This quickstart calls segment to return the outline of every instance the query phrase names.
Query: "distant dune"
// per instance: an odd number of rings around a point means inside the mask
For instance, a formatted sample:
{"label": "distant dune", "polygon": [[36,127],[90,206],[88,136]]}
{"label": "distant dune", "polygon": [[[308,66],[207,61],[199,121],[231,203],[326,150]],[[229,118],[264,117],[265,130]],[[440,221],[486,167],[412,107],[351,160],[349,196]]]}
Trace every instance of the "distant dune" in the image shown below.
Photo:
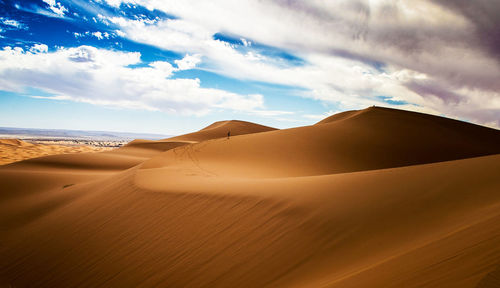
{"label": "distant dune", "polygon": [[104,148],[100,148],[83,145],[76,146],[60,145],[54,145],[34,144],[16,139],[0,139],[0,165],[6,164],[27,159],[49,155],[70,153],[93,152],[107,150]]}
{"label": "distant dune", "polygon": [[0,287],[339,287],[499,287],[500,272],[500,131],[464,122],[424,114],[370,106],[364,110],[344,112],[327,118],[314,125],[282,130],[242,121],[225,121],[217,122],[197,132],[157,141],[136,140],[119,149],[104,152],[48,156],[0,166]]}
{"label": "distant dune", "polygon": [[212,139],[227,137],[228,131],[233,136],[263,132],[277,130],[274,128],[244,121],[232,120],[228,121],[222,121],[216,122],[197,132],[187,134],[175,137],[169,138],[169,140],[194,141],[204,141]]}

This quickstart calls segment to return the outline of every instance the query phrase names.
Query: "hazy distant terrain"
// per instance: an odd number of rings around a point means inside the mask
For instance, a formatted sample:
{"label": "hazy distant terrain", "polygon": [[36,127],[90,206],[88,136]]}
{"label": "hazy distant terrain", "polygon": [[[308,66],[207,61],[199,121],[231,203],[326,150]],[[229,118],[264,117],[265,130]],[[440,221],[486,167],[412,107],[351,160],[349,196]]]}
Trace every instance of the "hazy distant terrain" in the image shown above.
{"label": "hazy distant terrain", "polygon": [[[12,138],[10,139],[0,139],[0,165],[3,165],[28,159],[51,155],[75,153],[83,153],[104,151],[112,149],[116,146],[122,144],[115,142],[91,141],[95,145],[79,144],[77,142],[69,140],[59,141],[54,140],[50,141],[40,141],[28,142],[21,140]],[[48,144],[41,142],[47,142]]]}
{"label": "hazy distant terrain", "polygon": [[150,134],[144,133],[109,132],[103,131],[91,131],[73,130],[51,129],[18,128],[0,127],[0,138],[12,138],[38,140],[52,140],[83,140],[106,141],[130,141],[134,139],[143,139],[156,140],[171,137],[171,135]]}
{"label": "hazy distant terrain", "polygon": [[120,147],[137,138],[153,140],[170,137],[165,135],[115,132],[70,130],[48,129],[16,128],[0,127],[0,165],[6,164],[27,159],[50,155],[59,154],[90,152],[95,152],[108,150]]}

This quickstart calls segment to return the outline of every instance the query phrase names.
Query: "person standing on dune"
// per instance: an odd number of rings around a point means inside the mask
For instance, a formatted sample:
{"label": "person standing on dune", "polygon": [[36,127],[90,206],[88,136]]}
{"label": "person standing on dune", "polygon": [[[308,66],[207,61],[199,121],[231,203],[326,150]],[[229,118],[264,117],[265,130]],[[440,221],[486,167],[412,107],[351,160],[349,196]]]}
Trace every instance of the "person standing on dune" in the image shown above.
{"label": "person standing on dune", "polygon": [[227,134],[227,139],[231,138],[230,137],[230,129]]}

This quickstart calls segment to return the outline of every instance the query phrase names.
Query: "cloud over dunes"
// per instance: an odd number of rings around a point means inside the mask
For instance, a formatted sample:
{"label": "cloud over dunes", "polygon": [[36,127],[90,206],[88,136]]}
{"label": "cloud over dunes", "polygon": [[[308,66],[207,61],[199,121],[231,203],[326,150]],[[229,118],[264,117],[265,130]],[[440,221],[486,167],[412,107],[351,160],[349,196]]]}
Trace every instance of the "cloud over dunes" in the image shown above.
{"label": "cloud over dunes", "polygon": [[[136,41],[175,51],[187,51],[205,56],[208,68],[218,73],[237,78],[296,86],[307,89],[303,96],[339,104],[346,109],[371,104],[380,104],[378,96],[401,99],[411,104],[406,108],[457,117],[469,117],[459,111],[466,107],[471,111],[500,110],[498,103],[500,84],[500,64],[498,56],[500,51],[499,16],[500,4],[493,1],[403,1],[307,1],[285,0],[253,1],[188,1],[127,0],[123,2],[166,12],[178,18],[150,22],[117,16],[108,18],[125,36]],[[277,48],[306,60],[302,67],[280,66],[274,58],[261,55],[250,47],[238,48],[212,37],[215,33],[222,33]],[[488,117],[478,121],[500,126],[500,119]],[[476,118],[481,119],[482,112],[477,112]]]}
{"label": "cloud over dunes", "polygon": [[[263,109],[263,99],[261,95],[242,95],[221,90],[202,88],[199,79],[173,79],[169,78],[177,71],[193,68],[200,60],[196,57],[187,55],[184,59],[179,60],[177,69],[168,62],[158,61],[147,64],[142,63],[138,52],[123,52],[100,49],[89,46],[83,46],[72,48],[62,48],[53,52],[47,52],[46,45],[35,45],[28,52],[18,47],[13,48],[7,47],[0,51],[0,89],[4,90],[22,92],[25,87],[35,87],[46,91],[54,95],[45,98],[60,100],[69,100],[89,103],[93,104],[152,110],[156,110],[186,114],[202,114],[214,109],[225,109],[256,113]],[[134,68],[130,65],[140,65]]]}
{"label": "cloud over dunes", "polygon": [[[221,89],[204,89],[196,73],[214,72],[221,80],[238,82],[241,91],[247,91],[253,83],[286,86],[286,97],[299,97],[324,107],[322,111],[316,108],[317,115],[327,111],[364,108],[373,105],[391,106],[452,117],[500,127],[500,16],[500,5],[498,1],[481,0],[475,1],[417,0],[413,1],[379,0],[300,1],[296,0],[233,1],[229,0],[199,1],[119,0],[70,1],[63,4],[50,0],[50,7],[66,7],[65,18],[75,16],[71,21],[81,21],[87,28],[66,33],[79,45],[100,46],[95,53],[132,57],[134,51],[147,52],[136,47],[152,47],[163,52],[156,53],[155,59],[143,64],[138,57],[132,64],[118,64],[117,74],[112,76],[111,83],[134,83],[134,93],[120,90],[126,85],[107,85],[95,74],[108,66],[94,62],[93,55],[81,47],[60,49],[47,55],[59,55],[75,49],[79,52],[72,56],[67,54],[64,63],[93,79],[93,85],[101,85],[107,91],[100,93],[72,92],[49,89],[72,99],[91,99],[96,103],[107,103],[116,97],[111,94],[117,92],[125,105],[196,114],[205,113],[215,108],[258,111],[264,116],[265,93],[249,95],[228,92]],[[185,79],[173,79],[176,71],[197,69]],[[156,57],[164,52],[186,56],[176,60]],[[128,46],[128,52],[118,52],[122,40],[135,43]],[[80,71],[83,63],[96,64],[100,69]],[[137,81],[145,73],[159,73],[162,81],[153,76]],[[310,111],[274,111],[301,113],[312,115]],[[79,8],[78,13],[69,10]],[[281,109],[278,104],[273,109]]]}

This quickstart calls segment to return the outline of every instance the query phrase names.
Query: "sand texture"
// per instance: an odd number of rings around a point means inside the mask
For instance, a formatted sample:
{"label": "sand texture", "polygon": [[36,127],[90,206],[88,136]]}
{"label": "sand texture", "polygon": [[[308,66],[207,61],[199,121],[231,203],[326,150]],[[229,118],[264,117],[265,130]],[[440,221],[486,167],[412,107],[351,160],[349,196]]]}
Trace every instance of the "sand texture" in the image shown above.
{"label": "sand texture", "polygon": [[50,155],[73,153],[94,152],[108,150],[107,148],[94,147],[83,145],[75,145],[69,146],[69,145],[35,144],[16,139],[0,139],[0,165],[7,164],[27,159]]}
{"label": "sand texture", "polygon": [[281,130],[242,121],[217,122],[197,132],[158,141],[136,140],[121,148],[106,152],[52,155],[0,166],[0,287],[500,287],[500,131],[450,119],[392,109],[372,107],[363,110],[346,112],[332,116],[314,125]]}

